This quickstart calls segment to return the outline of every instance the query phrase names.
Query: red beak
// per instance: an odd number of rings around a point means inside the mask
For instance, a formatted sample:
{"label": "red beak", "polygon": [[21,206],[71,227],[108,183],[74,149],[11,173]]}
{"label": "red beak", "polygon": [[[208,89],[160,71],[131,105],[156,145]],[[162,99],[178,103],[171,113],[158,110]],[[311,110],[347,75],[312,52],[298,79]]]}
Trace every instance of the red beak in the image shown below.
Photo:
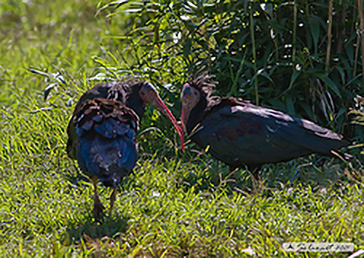
{"label": "red beak", "polygon": [[163,114],[167,116],[170,121],[171,121],[177,132],[179,136],[181,143],[181,148],[183,153],[184,151],[185,144],[184,139],[184,132],[178,124],[175,118],[168,108],[160,98],[161,97],[157,96],[152,100],[154,100],[152,104],[160,110]]}
{"label": "red beak", "polygon": [[181,120],[181,125],[184,131],[185,133],[186,131],[186,121],[187,123],[186,119],[187,121],[185,109],[182,108],[180,120]]}

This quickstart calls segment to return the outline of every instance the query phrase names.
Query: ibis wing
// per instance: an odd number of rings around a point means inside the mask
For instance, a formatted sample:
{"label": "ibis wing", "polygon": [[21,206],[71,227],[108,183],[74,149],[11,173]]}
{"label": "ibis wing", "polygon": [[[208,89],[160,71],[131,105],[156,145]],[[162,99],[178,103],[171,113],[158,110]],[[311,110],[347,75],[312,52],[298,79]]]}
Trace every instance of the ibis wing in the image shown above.
{"label": "ibis wing", "polygon": [[103,82],[105,83],[100,83],[85,92],[80,98],[76,106],[67,128],[68,139],[67,144],[66,150],[69,157],[76,160],[76,149],[78,142],[78,137],[76,131],[76,127],[74,119],[76,114],[80,112],[80,110],[84,103],[88,100],[93,100],[97,98],[110,99],[117,100],[124,104],[127,93],[128,95],[128,90],[123,83],[117,82]]}
{"label": "ibis wing", "polygon": [[200,125],[199,130],[193,138],[197,143],[203,147],[209,146],[210,151],[212,155],[230,165],[255,164],[273,163],[288,160],[316,152],[329,156],[332,149],[338,149],[350,143],[338,135],[309,121],[301,119],[294,118],[281,112],[249,104],[243,105],[226,106],[207,115]]}
{"label": "ibis wing", "polygon": [[78,139],[76,156],[81,170],[87,174],[97,176],[101,182],[108,186],[117,186],[120,182],[121,178],[128,175],[136,164],[137,158],[136,132],[139,121],[138,117],[134,112],[117,101],[96,98],[95,100],[87,100],[81,107],[78,113],[76,113],[74,118]]}

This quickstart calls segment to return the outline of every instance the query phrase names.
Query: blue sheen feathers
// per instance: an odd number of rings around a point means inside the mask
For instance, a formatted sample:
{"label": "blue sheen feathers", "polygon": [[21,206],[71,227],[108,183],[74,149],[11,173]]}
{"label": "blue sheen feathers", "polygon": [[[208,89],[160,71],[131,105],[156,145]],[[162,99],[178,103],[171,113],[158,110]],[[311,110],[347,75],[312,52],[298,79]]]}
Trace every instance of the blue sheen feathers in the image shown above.
{"label": "blue sheen feathers", "polygon": [[136,163],[138,157],[137,153],[136,132],[139,119],[137,115],[130,109],[124,106],[119,101],[100,99],[86,100],[80,110],[75,116],[76,131],[79,138],[76,155],[80,167],[83,172],[90,176],[96,176],[106,186],[117,187],[123,177],[129,175]]}

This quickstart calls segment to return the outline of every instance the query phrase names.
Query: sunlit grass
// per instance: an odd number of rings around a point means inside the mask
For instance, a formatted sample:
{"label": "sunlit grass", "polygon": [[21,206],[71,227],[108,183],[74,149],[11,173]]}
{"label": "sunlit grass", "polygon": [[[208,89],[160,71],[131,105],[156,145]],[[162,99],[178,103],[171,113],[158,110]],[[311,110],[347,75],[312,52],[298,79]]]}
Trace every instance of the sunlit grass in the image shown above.
{"label": "sunlit grass", "polygon": [[[335,242],[353,242],[356,249],[364,248],[364,233],[363,185],[355,180],[348,180],[344,173],[345,165],[337,159],[323,160],[315,156],[277,165],[266,165],[261,173],[264,183],[262,189],[255,189],[249,173],[243,170],[237,171],[237,182],[230,181],[228,168],[205,154],[192,144],[188,144],[187,151],[184,155],[176,149],[178,142],[173,132],[157,129],[143,130],[150,126],[167,125],[163,122],[156,123],[159,116],[154,109],[148,109],[139,136],[140,159],[132,175],[124,180],[119,190],[114,215],[102,224],[97,223],[92,219],[93,192],[92,185],[84,176],[80,175],[76,164],[65,154],[66,136],[66,127],[75,102],[85,89],[95,83],[89,80],[100,72],[99,65],[94,62],[93,56],[106,56],[102,45],[114,43],[105,40],[107,32],[120,29],[115,21],[110,25],[104,17],[95,17],[97,1],[8,1],[0,6],[0,30],[3,36],[0,42],[0,122],[0,255],[4,257],[82,257],[92,254],[98,257],[138,256],[155,257],[239,257],[247,254],[245,249],[250,248],[260,257],[295,255],[282,252],[281,244],[288,241]],[[102,202],[107,205],[111,191],[99,185],[99,189]],[[53,82],[54,86],[45,100],[45,89]],[[54,77],[60,71],[66,83],[60,82]],[[50,75],[46,76],[31,72],[31,68]]]}
{"label": "sunlit grass", "polygon": [[[67,161],[59,165],[64,167],[57,172],[57,162],[51,162],[49,170],[45,166],[25,171],[17,169],[7,174],[7,180],[2,180],[1,202],[2,232],[8,245],[3,245],[2,251],[6,256],[20,254],[20,246],[32,256],[52,252],[92,253],[105,252],[111,255],[143,254],[156,255],[166,254],[180,256],[184,255],[217,256],[241,256],[243,249],[250,247],[261,256],[272,254],[283,255],[281,248],[283,242],[291,241],[352,242],[362,247],[363,237],[360,233],[363,229],[363,191],[357,184],[337,183],[335,188],[318,187],[313,189],[308,185],[301,184],[285,185],[282,189],[264,190],[256,194],[241,193],[237,191],[228,191],[226,187],[212,185],[201,190],[199,183],[187,187],[178,183],[187,171],[199,174],[207,173],[202,162],[198,166],[188,163],[154,157],[153,159],[142,160],[133,174],[126,180],[119,192],[116,207],[116,214],[102,224],[98,224],[92,220],[92,186],[86,181],[71,182],[66,176],[74,169]],[[106,203],[111,191],[100,186],[102,201]]]}

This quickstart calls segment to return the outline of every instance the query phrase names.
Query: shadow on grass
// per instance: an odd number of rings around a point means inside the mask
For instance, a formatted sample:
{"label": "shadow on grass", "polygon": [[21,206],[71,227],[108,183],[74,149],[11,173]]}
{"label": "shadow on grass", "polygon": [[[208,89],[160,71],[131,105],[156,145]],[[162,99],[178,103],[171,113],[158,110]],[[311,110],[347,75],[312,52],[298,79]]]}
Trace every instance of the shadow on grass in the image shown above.
{"label": "shadow on grass", "polygon": [[228,193],[232,193],[234,191],[238,191],[242,193],[249,194],[254,187],[254,183],[252,179],[252,175],[249,171],[242,169],[234,171],[234,173],[230,172],[228,166],[221,162],[212,159],[207,161],[201,160],[194,160],[194,164],[198,166],[193,169],[189,170],[181,171],[182,173],[177,174],[176,180],[176,184],[177,188],[181,188],[187,191],[193,186],[196,194],[200,192],[214,192],[222,189]]}
{"label": "shadow on grass", "polygon": [[71,169],[65,172],[64,175],[65,180],[66,180],[73,185],[78,186],[85,182],[91,182],[91,180],[85,175],[84,175],[76,165],[76,162],[75,162],[71,165]]}
{"label": "shadow on grass", "polygon": [[69,245],[76,244],[84,242],[85,243],[97,242],[109,239],[113,239],[117,238],[121,235],[126,232],[127,226],[128,218],[117,218],[113,217],[114,218],[106,217],[103,222],[97,222],[92,218],[87,218],[87,222],[82,224],[78,222],[71,222],[66,230],[63,240],[64,245]]}
{"label": "shadow on grass", "polygon": [[[74,221],[70,220],[67,228],[65,233],[63,237],[63,241],[64,245],[70,245],[83,243],[92,244],[102,242],[112,239],[118,238],[122,234],[126,232],[127,228],[128,217],[121,217],[117,216],[117,214],[111,217],[105,216],[103,222],[94,221],[96,220],[92,217],[92,211],[81,220]],[[76,187],[81,187],[85,185],[93,187],[91,183],[89,178],[80,171],[77,166],[74,165],[73,169],[64,175],[65,179],[72,185]],[[124,179],[121,184],[128,183],[128,179]],[[114,212],[117,213],[117,212],[114,208]],[[108,209],[106,212],[108,213]]]}
{"label": "shadow on grass", "polygon": [[[260,174],[262,182],[262,186],[258,192],[269,196],[271,191],[281,190],[287,186],[292,187],[299,185],[323,188],[335,185],[347,180],[345,173],[346,164],[337,159],[324,157],[317,155],[310,155],[312,156],[297,159],[287,162],[283,162],[275,164],[269,164],[263,165]],[[203,191],[212,192],[223,188],[229,195],[235,191],[247,195],[253,193],[257,193],[257,185],[251,173],[246,169],[240,169],[235,171],[235,176],[232,175],[227,165],[211,158],[208,162],[201,160],[196,160],[195,163],[201,163],[197,165],[200,168],[193,171],[187,171],[177,176],[176,181],[178,187],[187,190],[193,186],[196,193]],[[269,191],[260,191],[265,189]]]}

